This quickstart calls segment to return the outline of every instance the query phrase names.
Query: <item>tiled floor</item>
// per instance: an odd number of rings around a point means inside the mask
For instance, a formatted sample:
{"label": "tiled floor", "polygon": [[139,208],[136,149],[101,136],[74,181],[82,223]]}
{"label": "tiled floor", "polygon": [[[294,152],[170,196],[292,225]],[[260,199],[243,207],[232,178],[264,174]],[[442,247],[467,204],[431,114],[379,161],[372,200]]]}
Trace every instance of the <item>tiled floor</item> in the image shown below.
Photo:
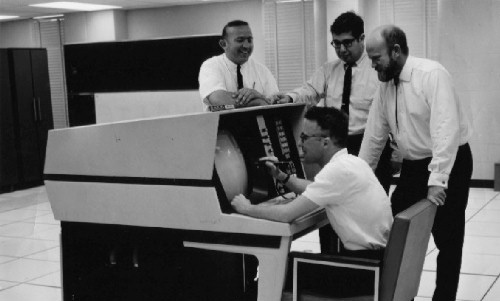
{"label": "tiled floor", "polygon": [[[55,220],[43,186],[31,189],[4,194],[0,194],[0,301],[61,301],[61,295],[59,231],[60,232],[59,222]],[[471,189],[467,213],[466,236],[465,240],[462,271],[457,300],[466,300],[499,301],[500,296],[500,194],[492,189]],[[431,299],[434,283],[436,249],[431,239],[427,255],[418,296],[415,301],[426,301]],[[293,243],[292,248],[296,250],[309,250],[315,252],[320,250],[316,231]]]}

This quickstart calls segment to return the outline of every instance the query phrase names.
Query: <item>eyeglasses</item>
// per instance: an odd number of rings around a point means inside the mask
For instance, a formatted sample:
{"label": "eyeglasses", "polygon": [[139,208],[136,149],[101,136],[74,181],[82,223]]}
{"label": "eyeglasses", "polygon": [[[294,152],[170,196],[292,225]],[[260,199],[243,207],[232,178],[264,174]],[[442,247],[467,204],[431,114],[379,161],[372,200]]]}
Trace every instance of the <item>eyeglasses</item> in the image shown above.
{"label": "eyeglasses", "polygon": [[327,138],[326,136],[320,135],[309,135],[302,133],[300,135],[301,142],[303,143],[310,138],[314,137],[323,138]]}
{"label": "eyeglasses", "polygon": [[347,48],[351,47],[354,41],[358,39],[352,38],[354,39],[345,39],[341,41],[337,40],[333,40],[330,44],[336,49],[340,49],[341,45],[342,45],[346,48]]}

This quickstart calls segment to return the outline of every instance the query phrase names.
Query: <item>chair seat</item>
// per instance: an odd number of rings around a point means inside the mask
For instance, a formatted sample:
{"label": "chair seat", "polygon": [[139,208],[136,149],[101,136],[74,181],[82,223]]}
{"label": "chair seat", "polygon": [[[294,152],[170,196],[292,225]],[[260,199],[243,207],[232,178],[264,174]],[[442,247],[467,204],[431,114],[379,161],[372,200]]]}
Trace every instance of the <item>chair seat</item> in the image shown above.
{"label": "chair seat", "polygon": [[[293,284],[294,290],[301,294],[297,301],[306,300],[341,300],[350,301],[358,300],[395,301],[407,301],[413,299],[417,294],[427,248],[437,207],[428,200],[423,199],[395,216],[387,246],[384,252],[383,260],[378,260],[363,258],[347,257],[295,252],[291,253],[293,260]],[[338,277],[339,273],[335,274],[337,278],[332,278],[331,284],[336,283],[336,288],[322,282],[331,280],[327,277],[328,271],[324,267],[332,267],[364,271],[373,271],[373,281],[353,281],[348,278]],[[364,285],[368,288],[374,288],[374,296],[362,296],[350,297],[357,294],[370,294],[371,292],[358,289],[358,284]],[[338,288],[340,292],[333,293],[326,299],[325,294]],[[310,266],[299,271],[299,265]],[[313,288],[317,289],[315,293],[306,291]],[[361,279],[356,276],[357,280]]]}

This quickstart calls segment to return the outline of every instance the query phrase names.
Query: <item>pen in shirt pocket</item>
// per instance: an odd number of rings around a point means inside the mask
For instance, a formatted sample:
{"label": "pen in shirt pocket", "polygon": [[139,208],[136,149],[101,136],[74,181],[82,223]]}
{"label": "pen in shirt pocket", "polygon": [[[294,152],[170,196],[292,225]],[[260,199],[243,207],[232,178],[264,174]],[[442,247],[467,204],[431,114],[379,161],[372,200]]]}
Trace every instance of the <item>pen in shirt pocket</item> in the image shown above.
{"label": "pen in shirt pocket", "polygon": [[255,89],[255,80],[253,83],[252,89]]}

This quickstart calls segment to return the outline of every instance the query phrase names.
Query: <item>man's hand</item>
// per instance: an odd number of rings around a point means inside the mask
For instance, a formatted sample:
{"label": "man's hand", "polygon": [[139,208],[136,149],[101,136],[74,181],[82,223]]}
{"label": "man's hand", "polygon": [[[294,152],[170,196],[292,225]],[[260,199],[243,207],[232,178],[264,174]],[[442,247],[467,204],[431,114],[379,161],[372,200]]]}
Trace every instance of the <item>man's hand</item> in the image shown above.
{"label": "man's hand", "polygon": [[282,93],[278,93],[271,96],[272,100],[272,104],[284,104],[293,102],[292,98],[289,96]]}
{"label": "man's hand", "polygon": [[235,102],[235,106],[238,108],[239,107],[244,107],[248,105],[252,100],[258,98],[265,99],[265,98],[262,94],[257,91],[253,89],[247,88],[243,88],[232,94],[232,96]]}
{"label": "man's hand", "polygon": [[445,188],[440,186],[429,186],[428,191],[427,199],[431,200],[430,201],[438,206],[444,205],[445,203],[446,195]]}
{"label": "man's hand", "polygon": [[251,205],[250,201],[241,194],[239,194],[232,199],[231,205],[236,211],[240,213],[245,214],[247,208],[251,206]]}
{"label": "man's hand", "polygon": [[279,175],[284,174],[279,168],[278,169],[274,163],[276,163],[279,161],[277,157],[271,156],[269,157],[265,157],[259,158],[260,163],[261,162],[264,162],[268,170],[268,172],[273,178],[278,179]]}

